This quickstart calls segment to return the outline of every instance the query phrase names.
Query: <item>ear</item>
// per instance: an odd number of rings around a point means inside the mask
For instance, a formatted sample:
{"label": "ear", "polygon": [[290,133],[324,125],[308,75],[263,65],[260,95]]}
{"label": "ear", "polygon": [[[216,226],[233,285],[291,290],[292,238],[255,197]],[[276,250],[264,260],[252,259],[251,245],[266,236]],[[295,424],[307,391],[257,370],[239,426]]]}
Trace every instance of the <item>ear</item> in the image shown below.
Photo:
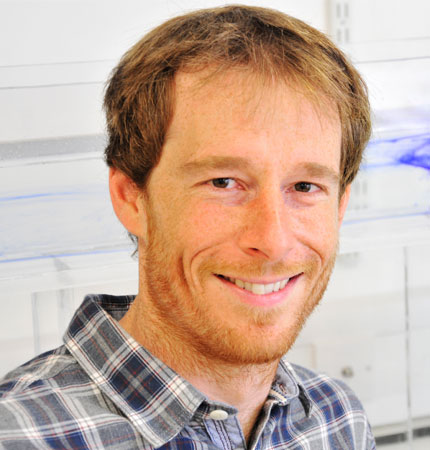
{"label": "ear", "polygon": [[119,220],[128,231],[137,237],[145,239],[146,235],[146,216],[144,198],[142,193],[131,179],[118,169],[114,168],[109,168],[109,187],[111,199],[114,211]]}
{"label": "ear", "polygon": [[351,188],[351,184],[348,184],[345,190],[340,199],[339,203],[338,218],[338,222],[340,228],[341,223],[342,223],[347,206],[349,201]]}

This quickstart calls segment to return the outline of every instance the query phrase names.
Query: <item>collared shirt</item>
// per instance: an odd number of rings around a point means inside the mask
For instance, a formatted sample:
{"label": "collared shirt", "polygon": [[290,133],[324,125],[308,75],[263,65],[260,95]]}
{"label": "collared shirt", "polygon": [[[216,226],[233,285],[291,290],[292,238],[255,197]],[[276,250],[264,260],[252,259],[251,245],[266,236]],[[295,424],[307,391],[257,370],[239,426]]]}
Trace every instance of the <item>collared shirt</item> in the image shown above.
{"label": "collared shirt", "polygon": [[342,383],[281,360],[269,394],[247,445],[238,420],[236,409],[224,403],[212,401],[135,341],[117,322],[126,313],[134,297],[87,296],[75,315],[64,337],[64,345],[55,350],[42,354],[7,375],[0,383],[0,448],[15,450],[28,449],[163,449],[188,450],[221,449],[225,450],[240,449],[272,450],[277,449],[373,449],[375,445],[366,416],[359,401],[349,388]]}

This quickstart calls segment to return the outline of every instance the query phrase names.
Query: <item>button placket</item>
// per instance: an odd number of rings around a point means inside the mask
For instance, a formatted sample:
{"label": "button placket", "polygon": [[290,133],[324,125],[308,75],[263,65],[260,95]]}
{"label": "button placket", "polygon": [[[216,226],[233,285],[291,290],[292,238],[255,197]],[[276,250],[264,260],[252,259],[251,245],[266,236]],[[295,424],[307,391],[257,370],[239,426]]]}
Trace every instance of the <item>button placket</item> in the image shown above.
{"label": "button placket", "polygon": [[211,409],[206,414],[206,420],[204,421],[206,430],[215,446],[223,450],[244,449],[247,447],[246,446],[240,424],[236,416],[236,411],[225,409],[220,405],[213,405]]}

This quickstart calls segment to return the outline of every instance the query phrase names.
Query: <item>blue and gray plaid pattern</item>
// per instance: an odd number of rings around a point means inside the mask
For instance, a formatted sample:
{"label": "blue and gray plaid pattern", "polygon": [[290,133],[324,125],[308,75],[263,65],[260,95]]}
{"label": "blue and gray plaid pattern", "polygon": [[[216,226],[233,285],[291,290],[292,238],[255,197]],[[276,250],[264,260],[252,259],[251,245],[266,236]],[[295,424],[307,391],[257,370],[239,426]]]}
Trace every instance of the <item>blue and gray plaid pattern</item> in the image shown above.
{"label": "blue and gray plaid pattern", "polygon": [[[87,297],[76,313],[64,338],[65,345],[41,355],[8,374],[0,383],[0,448],[9,450],[28,449],[164,449],[187,450],[221,449],[225,450],[242,449],[270,450],[279,449],[375,449],[373,436],[361,404],[349,388],[342,383],[281,360],[272,388],[253,431],[250,441],[246,443],[237,418],[237,410],[228,405],[211,401],[130,337],[116,322],[126,313],[134,297],[116,297],[104,295]],[[223,410],[229,415],[222,420],[215,420],[211,414],[215,410]]]}

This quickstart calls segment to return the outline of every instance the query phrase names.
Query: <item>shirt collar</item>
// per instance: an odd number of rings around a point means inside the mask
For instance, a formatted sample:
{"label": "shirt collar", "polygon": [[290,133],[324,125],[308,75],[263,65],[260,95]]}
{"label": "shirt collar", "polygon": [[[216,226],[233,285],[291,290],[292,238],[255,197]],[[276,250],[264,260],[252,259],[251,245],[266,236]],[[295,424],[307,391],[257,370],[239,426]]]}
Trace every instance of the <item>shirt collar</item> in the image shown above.
{"label": "shirt collar", "polygon": [[313,402],[309,394],[291,364],[287,360],[285,355],[281,359],[277,370],[275,378],[270,394],[278,399],[279,404],[284,405],[289,404],[293,399],[298,398],[300,401],[307,417],[309,417],[312,411]]}
{"label": "shirt collar", "polygon": [[[129,419],[151,445],[158,448],[173,439],[191,420],[204,401],[209,407],[204,395],[134,340],[117,322],[126,313],[134,299],[134,296],[88,295],[77,311],[64,337],[65,345],[91,379]],[[269,395],[271,399],[280,405],[287,405],[297,397],[300,401],[307,416],[311,413],[312,401],[292,367],[284,357],[280,362]]]}
{"label": "shirt collar", "polygon": [[86,297],[83,303],[76,313],[64,337],[65,345],[91,379],[128,418],[148,442],[155,447],[160,447],[177,435],[191,419],[205,397],[189,383],[152,355],[125,332],[114,319],[119,320],[128,309],[135,297],[93,296]]}

